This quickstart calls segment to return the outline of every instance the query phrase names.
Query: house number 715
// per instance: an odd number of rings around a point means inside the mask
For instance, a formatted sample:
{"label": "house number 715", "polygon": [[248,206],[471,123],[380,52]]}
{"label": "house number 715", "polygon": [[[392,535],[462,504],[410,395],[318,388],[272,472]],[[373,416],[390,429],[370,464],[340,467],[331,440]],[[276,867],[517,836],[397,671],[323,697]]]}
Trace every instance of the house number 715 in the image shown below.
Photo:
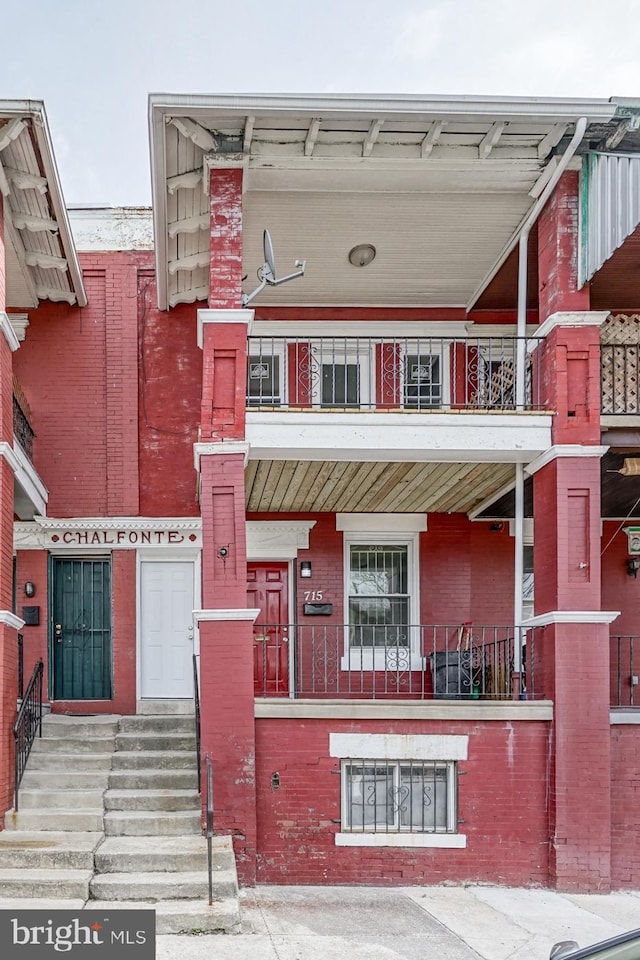
{"label": "house number 715", "polygon": [[309,601],[323,601],[323,590],[311,590],[304,592],[304,600],[308,602]]}

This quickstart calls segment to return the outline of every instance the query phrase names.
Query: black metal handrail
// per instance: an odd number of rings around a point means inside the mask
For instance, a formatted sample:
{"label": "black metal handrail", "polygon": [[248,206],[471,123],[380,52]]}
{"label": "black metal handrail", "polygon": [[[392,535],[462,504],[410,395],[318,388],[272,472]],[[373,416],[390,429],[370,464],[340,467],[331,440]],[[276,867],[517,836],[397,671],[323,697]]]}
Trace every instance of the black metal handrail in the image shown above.
{"label": "black metal handrail", "polygon": [[206,831],[207,844],[208,878],[209,906],[213,901],[213,883],[212,879],[213,867],[213,854],[212,849],[213,827],[213,767],[211,759],[208,755],[206,758]]}
{"label": "black metal handrail", "polygon": [[13,729],[13,733],[15,744],[15,776],[14,799],[14,811],[19,812],[18,800],[19,788],[26,765],[36,733],[42,737],[42,696],[43,674],[43,662],[41,658],[35,666],[22,700]]}
{"label": "black metal handrail", "polygon": [[197,768],[198,786],[198,793],[201,793],[201,746],[200,711],[199,683],[197,657],[198,655],[194,653],[192,656],[193,670],[194,692],[195,719],[196,735]]}
{"label": "black metal handrail", "polygon": [[17,637],[18,651],[18,698],[21,702],[23,698],[24,690],[24,639],[23,635],[19,633]]}
{"label": "black metal handrail", "polygon": [[18,399],[14,393],[13,400],[13,426],[14,434],[20,445],[29,459],[33,460],[33,442],[35,434],[27,416]]}

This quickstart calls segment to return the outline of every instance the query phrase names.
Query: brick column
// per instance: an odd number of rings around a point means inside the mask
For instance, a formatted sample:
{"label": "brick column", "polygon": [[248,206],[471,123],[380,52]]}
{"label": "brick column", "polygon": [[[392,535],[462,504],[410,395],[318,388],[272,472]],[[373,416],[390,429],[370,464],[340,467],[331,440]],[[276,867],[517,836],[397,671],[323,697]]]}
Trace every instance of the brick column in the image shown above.
{"label": "brick column", "polygon": [[0,192],[0,826],[4,826],[4,815],[13,804],[14,770],[14,746],[12,730],[16,715],[17,683],[17,632],[23,624],[12,612],[14,489],[14,470],[17,465],[13,452],[13,401],[12,352],[20,346],[5,312],[6,298],[6,275],[3,208],[3,198]]}
{"label": "brick column", "polygon": [[[534,476],[534,570],[535,574],[534,661],[536,695],[554,699],[554,713],[549,792],[550,830],[550,880],[559,890],[605,892],[610,889],[610,783],[609,674],[609,624],[616,614],[601,610],[600,554],[600,457],[606,448],[600,447],[600,373],[599,328],[607,313],[556,312],[539,328],[546,341],[536,350],[543,402],[553,412],[552,447],[528,468]],[[575,294],[570,290],[566,300],[571,303]],[[560,301],[557,288],[551,300]]]}
{"label": "brick column", "polygon": [[255,884],[257,831],[256,818],[254,694],[253,675],[253,623],[258,611],[247,609],[244,468],[248,450],[245,438],[247,335],[254,311],[241,310],[242,251],[242,170],[223,168],[210,171],[211,217],[210,309],[198,312],[198,341],[203,353],[203,385],[199,442],[195,446],[196,466],[199,470],[202,523],[202,610],[196,612],[200,639],[201,739],[202,756],[212,759],[214,782],[214,823],[216,832],[232,835],[239,877],[244,884]]}

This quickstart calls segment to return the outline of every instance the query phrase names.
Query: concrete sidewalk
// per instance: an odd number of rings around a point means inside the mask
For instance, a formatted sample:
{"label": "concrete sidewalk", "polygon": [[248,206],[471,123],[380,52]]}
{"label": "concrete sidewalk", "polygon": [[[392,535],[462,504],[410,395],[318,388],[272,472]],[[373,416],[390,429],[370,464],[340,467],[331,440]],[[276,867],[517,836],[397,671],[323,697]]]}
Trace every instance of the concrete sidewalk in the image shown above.
{"label": "concrete sidewalk", "polygon": [[591,895],[564,895],[542,889],[519,889],[484,886],[448,886],[409,888],[263,886],[242,893],[243,932],[237,936],[158,936],[157,960],[340,960],[476,960],[548,960],[550,948],[555,941],[573,939],[583,946],[640,926],[640,891],[599,896]]}

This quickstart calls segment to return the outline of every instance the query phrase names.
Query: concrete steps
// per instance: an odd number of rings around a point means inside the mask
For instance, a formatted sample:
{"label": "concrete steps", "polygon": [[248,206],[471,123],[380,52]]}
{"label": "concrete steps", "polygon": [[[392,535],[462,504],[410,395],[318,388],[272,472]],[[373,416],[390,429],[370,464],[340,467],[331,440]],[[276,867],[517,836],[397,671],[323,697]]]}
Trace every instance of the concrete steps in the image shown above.
{"label": "concrete steps", "polygon": [[20,811],[7,813],[6,830],[0,834],[0,907],[63,908],[112,909],[155,906],[158,933],[238,932],[240,928],[237,877],[231,837],[213,838],[213,906],[208,905],[207,843],[201,832],[201,805],[197,782],[194,717],[171,712],[158,716],[148,714],[132,717],[47,717],[43,723],[43,737],[36,740],[20,787]]}

